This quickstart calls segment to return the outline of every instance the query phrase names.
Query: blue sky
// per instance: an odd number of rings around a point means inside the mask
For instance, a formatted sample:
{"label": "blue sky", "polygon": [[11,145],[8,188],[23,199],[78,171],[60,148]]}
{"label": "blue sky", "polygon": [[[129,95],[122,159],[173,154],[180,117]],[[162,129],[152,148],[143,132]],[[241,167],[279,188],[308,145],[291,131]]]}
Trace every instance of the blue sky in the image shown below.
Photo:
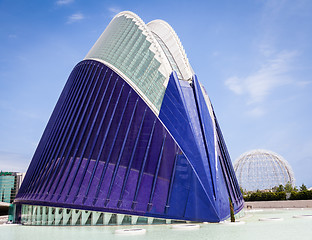
{"label": "blue sky", "polygon": [[126,10],[132,11],[139,15],[146,23],[155,19],[164,19],[174,28],[181,40],[193,68],[199,79],[204,85],[211,99],[233,161],[241,154],[249,150],[261,148],[273,151],[283,156],[290,164],[294,171],[297,185],[305,184],[312,187],[312,95],[312,0],[249,0],[235,1],[229,0],[193,1],[134,1],[102,1],[88,0],[22,1],[0,0],[0,156],[0,170],[26,171],[26,170],[61,91],[73,67],[84,57],[116,13]]}

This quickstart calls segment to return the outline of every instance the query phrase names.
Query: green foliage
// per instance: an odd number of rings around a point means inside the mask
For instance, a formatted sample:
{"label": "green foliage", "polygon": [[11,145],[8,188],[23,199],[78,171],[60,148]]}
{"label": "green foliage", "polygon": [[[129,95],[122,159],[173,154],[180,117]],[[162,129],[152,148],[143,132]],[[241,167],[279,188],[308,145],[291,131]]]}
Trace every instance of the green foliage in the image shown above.
{"label": "green foliage", "polygon": [[244,195],[244,191],[242,187],[240,187],[240,192],[241,190],[242,195]]}
{"label": "green foliage", "polygon": [[300,191],[307,191],[308,190],[305,184],[302,184],[300,187]]}
{"label": "green foliage", "polygon": [[285,192],[290,193],[294,190],[292,184],[290,182],[286,182],[288,183],[286,184],[284,190],[285,188]]}
{"label": "green foliage", "polygon": [[293,191],[297,192],[298,190],[295,185],[294,188],[290,182],[288,182],[285,186],[281,185],[274,187],[272,189],[273,192],[282,192],[291,193]]}
{"label": "green foliage", "polygon": [[290,200],[308,200],[312,199],[312,190],[308,191],[310,190],[302,190],[304,191],[294,192],[296,191],[291,192]]}
{"label": "green foliage", "polygon": [[284,192],[285,190],[285,189],[283,185],[279,185],[276,189],[276,192]]}
{"label": "green foliage", "polygon": [[282,200],[286,200],[286,193],[284,192],[262,192],[258,191],[260,192],[255,192],[244,196],[244,200],[247,201],[271,201]]}
{"label": "green foliage", "polygon": [[255,192],[249,192],[244,195],[244,200],[247,201],[271,201],[282,200],[286,200],[286,193],[290,193],[289,201],[290,200],[307,200],[312,199],[312,190],[308,191],[306,185],[302,184],[300,187],[300,191],[298,191],[297,187],[294,187],[288,182],[285,186],[281,185],[274,187],[273,187],[271,192],[266,192],[258,190]]}

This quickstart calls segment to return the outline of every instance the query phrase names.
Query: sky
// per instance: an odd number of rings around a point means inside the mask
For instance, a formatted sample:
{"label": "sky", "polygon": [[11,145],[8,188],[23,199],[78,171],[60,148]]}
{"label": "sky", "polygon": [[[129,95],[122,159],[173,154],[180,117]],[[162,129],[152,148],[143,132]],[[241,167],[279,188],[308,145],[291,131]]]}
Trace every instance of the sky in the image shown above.
{"label": "sky", "polygon": [[129,10],[140,16],[145,23],[157,19],[165,20],[174,28],[184,47],[191,65],[199,80],[203,83],[212,102],[233,163],[244,152],[255,149],[266,149],[277,153],[289,162],[294,172],[297,187],[303,183],[312,188],[312,41],[312,0],[244,0],[238,1],[226,0],[180,1],[160,0],[154,1],[58,0],[45,1],[39,0],[0,0],[0,171],[26,171],[42,134],[60,94],[73,67],[83,59],[115,14],[121,11]]}

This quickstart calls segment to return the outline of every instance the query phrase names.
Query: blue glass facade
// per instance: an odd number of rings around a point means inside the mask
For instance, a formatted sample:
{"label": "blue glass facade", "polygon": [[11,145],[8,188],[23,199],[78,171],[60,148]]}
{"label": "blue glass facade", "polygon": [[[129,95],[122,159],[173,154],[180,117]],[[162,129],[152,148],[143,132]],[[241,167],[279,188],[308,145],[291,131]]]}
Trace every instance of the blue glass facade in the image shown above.
{"label": "blue glass facade", "polygon": [[87,59],[79,63],[72,71],[54,110],[32,160],[22,185],[15,200],[16,204],[74,209],[169,219],[218,222],[230,216],[229,198],[233,202],[235,213],[242,209],[243,201],[229,155],[219,126],[213,111],[209,110],[210,105],[205,99],[205,95],[196,76],[187,81],[179,79],[175,70],[170,74],[158,112],[152,109],[150,103],[130,84],[128,79],[101,60]]}

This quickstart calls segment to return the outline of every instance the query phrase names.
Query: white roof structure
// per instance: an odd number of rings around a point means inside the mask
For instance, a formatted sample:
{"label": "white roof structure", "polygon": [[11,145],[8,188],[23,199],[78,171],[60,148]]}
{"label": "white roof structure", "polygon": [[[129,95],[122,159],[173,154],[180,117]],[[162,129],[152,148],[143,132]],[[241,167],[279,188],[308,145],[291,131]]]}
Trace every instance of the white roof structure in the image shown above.
{"label": "white roof structure", "polygon": [[131,87],[138,93],[157,115],[158,115],[170,74],[174,71],[176,71],[179,79],[184,80],[191,80],[193,73],[181,43],[177,35],[167,22],[160,20],[156,20],[149,23],[145,24],[141,18],[135,14],[129,11],[125,11],[116,15],[86,56],[85,59],[92,59],[102,62],[113,69],[128,82]]}
{"label": "white roof structure", "polygon": [[177,35],[170,25],[166,22],[162,20],[154,20],[147,24],[148,27],[152,32],[154,36],[159,43],[167,57],[172,68],[174,70],[177,72],[179,79],[187,80],[193,77],[193,72],[191,68],[184,49]]}
{"label": "white roof structure", "polygon": [[295,180],[293,172],[290,166],[286,160],[281,156],[271,151],[260,149],[249,151],[241,155],[234,163],[234,169],[239,183],[241,187],[245,190],[250,191],[270,189],[276,186],[283,185],[290,183],[294,186],[295,184]]}

